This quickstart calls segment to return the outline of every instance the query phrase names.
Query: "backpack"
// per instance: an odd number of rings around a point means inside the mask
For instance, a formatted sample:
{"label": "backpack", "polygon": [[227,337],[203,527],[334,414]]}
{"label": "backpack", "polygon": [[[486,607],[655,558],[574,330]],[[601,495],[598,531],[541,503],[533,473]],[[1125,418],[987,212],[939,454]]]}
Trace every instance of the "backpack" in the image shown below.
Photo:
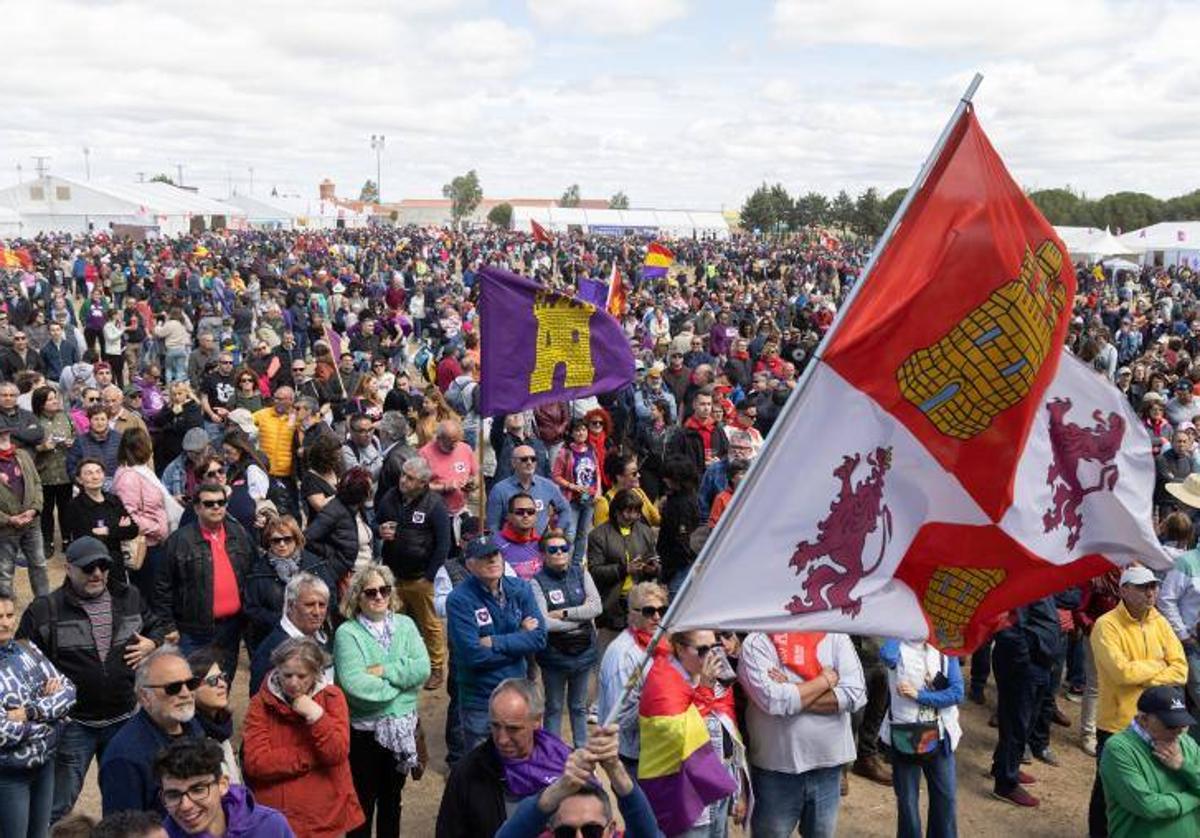
{"label": "backpack", "polygon": [[467,416],[473,409],[477,384],[467,376],[460,376],[451,383],[445,395],[448,404],[461,416]]}

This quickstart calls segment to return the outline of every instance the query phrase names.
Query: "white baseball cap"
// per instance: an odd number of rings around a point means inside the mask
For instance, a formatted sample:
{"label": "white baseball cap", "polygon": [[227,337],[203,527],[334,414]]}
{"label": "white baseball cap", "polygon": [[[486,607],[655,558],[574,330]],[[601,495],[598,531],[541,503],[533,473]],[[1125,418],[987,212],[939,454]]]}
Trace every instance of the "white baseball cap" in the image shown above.
{"label": "white baseball cap", "polygon": [[1157,578],[1150,569],[1143,566],[1136,565],[1125,568],[1120,577],[1119,583],[1121,586],[1128,584],[1139,586],[1158,582]]}

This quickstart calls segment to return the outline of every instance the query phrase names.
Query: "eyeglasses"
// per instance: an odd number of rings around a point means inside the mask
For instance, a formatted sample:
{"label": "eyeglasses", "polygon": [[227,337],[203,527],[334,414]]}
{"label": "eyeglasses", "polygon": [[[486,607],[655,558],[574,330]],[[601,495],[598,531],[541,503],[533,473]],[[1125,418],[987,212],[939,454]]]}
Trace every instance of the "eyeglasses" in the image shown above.
{"label": "eyeglasses", "polygon": [[362,588],[361,595],[369,599],[382,598],[388,598],[391,594],[393,588],[389,585],[382,585],[378,587]]}
{"label": "eyeglasses", "polygon": [[269,539],[269,543],[272,545],[277,545],[281,544],[294,543],[295,540],[293,536],[289,535],[284,535],[282,536],[274,536]]}
{"label": "eyeglasses", "polygon": [[305,371],[305,367],[293,367],[292,370],[293,373],[302,373]]}
{"label": "eyeglasses", "polygon": [[185,686],[189,692],[194,692],[200,685],[204,679],[198,675],[185,680],[171,682],[164,684],[146,684],[145,687],[151,689],[162,689],[167,696],[178,696]]}
{"label": "eyeglasses", "polygon": [[715,633],[716,638],[721,641],[730,640],[735,636],[733,632],[725,631],[719,631]]}
{"label": "eyeglasses", "polygon": [[511,510],[511,514],[522,516],[531,516],[536,515],[537,511],[535,508],[520,508]]}
{"label": "eyeglasses", "polygon": [[668,610],[667,606],[644,606],[639,609],[642,616],[648,619],[658,616],[660,619],[665,616]]}
{"label": "eyeglasses", "polygon": [[160,798],[164,806],[169,809],[177,808],[182,802],[185,796],[194,803],[202,804],[209,798],[212,787],[218,783],[215,779],[210,781],[197,783],[190,786],[185,790],[163,789],[160,793]]}
{"label": "eyeglasses", "polygon": [[561,825],[555,828],[552,832],[553,838],[578,838],[579,835],[583,838],[602,838],[608,825],[590,822],[577,827],[569,825]]}
{"label": "eyeglasses", "polygon": [[201,500],[200,502],[203,507],[211,509],[225,507],[228,502],[224,499],[217,500]]}
{"label": "eyeglasses", "polygon": [[206,676],[203,679],[203,684],[211,688],[215,688],[219,683],[223,683],[227,685],[230,683],[230,676],[224,672],[218,672],[218,673]]}
{"label": "eyeglasses", "polygon": [[700,657],[706,657],[713,648],[718,648],[718,644],[713,644],[709,645],[693,645],[689,647]]}
{"label": "eyeglasses", "polygon": [[565,544],[560,545],[551,545],[546,547],[544,551],[549,555],[564,554],[570,552],[570,547]]}
{"label": "eyeglasses", "polygon": [[522,456],[513,458],[518,462],[527,463],[536,462],[537,458],[536,456]]}
{"label": "eyeglasses", "polygon": [[204,473],[204,476],[210,478],[217,477],[221,476],[225,474],[225,469],[210,469]]}
{"label": "eyeglasses", "polygon": [[604,427],[604,423],[601,421],[592,421],[588,423],[589,427]]}
{"label": "eyeglasses", "polygon": [[111,562],[107,560],[97,560],[81,568],[82,572],[89,576],[93,575],[97,570],[104,572],[108,572],[111,568]]}

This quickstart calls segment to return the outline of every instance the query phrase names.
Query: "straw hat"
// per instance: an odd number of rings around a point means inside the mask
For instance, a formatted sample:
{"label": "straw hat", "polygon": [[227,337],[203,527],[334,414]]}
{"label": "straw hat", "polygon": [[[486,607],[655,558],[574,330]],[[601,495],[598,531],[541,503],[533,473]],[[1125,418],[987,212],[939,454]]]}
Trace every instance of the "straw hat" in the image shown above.
{"label": "straw hat", "polygon": [[1200,473],[1188,474],[1184,481],[1166,484],[1165,489],[1175,498],[1190,507],[1200,509]]}

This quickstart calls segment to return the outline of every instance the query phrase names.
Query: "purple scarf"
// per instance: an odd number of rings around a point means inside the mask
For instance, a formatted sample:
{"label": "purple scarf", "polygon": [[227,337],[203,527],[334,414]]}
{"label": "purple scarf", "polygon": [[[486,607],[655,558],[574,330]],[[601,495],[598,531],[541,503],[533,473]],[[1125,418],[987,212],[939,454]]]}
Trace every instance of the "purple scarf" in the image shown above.
{"label": "purple scarf", "polygon": [[534,745],[529,757],[523,760],[511,760],[501,756],[505,785],[509,794],[519,799],[539,793],[559,778],[563,772],[570,750],[565,743],[541,729],[534,731]]}

